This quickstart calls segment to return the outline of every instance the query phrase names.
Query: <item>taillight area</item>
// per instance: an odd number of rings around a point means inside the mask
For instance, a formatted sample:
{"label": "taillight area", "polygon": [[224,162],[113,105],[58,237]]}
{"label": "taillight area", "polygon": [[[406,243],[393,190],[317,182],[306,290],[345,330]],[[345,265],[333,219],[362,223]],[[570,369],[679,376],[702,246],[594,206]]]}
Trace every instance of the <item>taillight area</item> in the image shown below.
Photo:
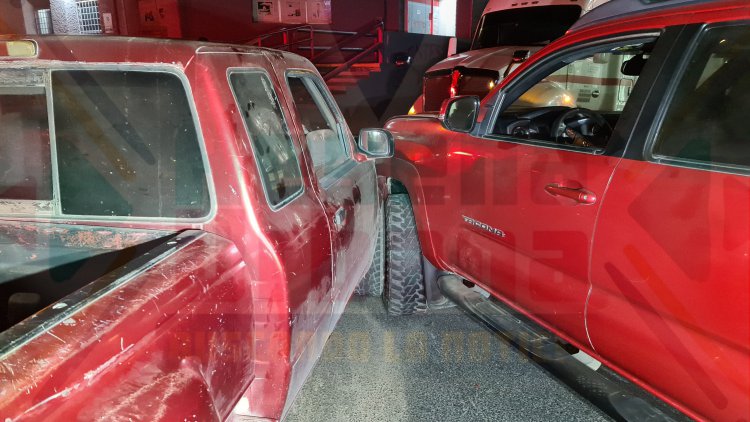
{"label": "taillight area", "polygon": [[459,89],[459,85],[461,77],[461,73],[459,70],[455,70],[452,72],[451,79],[450,94],[450,98],[452,98],[458,95]]}
{"label": "taillight area", "polygon": [[442,72],[438,73],[427,74],[423,80],[423,96],[424,100],[423,107],[423,111],[427,113],[435,113],[439,112],[444,100],[450,97],[451,93],[452,77],[451,73]]}
{"label": "taillight area", "polygon": [[431,113],[439,112],[444,100],[457,96],[464,95],[474,95],[484,98],[495,87],[499,80],[499,73],[495,71],[483,69],[477,69],[457,68],[450,71],[441,71],[430,73],[425,76],[423,85],[424,103],[424,112]]}

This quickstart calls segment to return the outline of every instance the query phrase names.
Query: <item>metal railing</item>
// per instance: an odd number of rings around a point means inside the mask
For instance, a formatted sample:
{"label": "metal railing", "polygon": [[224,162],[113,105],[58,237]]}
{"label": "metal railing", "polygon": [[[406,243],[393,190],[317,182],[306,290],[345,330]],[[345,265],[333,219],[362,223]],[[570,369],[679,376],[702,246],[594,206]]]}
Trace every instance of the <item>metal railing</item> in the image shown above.
{"label": "metal railing", "polygon": [[[266,34],[246,43],[252,45],[277,49],[291,51],[293,47],[305,43],[309,43],[310,52],[312,50],[314,56],[315,46],[314,41],[315,29],[310,25],[301,25],[290,28],[283,28],[280,30]],[[295,39],[298,32],[308,32],[308,37],[303,39]],[[279,44],[271,44],[272,39],[277,41],[280,35],[282,42]]]}
{"label": "metal railing", "polygon": [[[302,25],[283,29],[263,35],[245,43],[246,44],[295,52],[308,58],[316,64],[320,64],[324,59],[329,59],[337,52],[345,55],[356,54],[324,75],[326,81],[347,70],[357,63],[363,62],[374,53],[374,63],[382,64],[382,52],[384,28],[382,20],[376,20],[355,31],[344,31],[317,29],[310,25]],[[328,35],[333,37],[334,45],[322,45],[316,44],[316,35]],[[373,38],[373,42],[365,46],[351,46],[356,42],[366,38]]]}

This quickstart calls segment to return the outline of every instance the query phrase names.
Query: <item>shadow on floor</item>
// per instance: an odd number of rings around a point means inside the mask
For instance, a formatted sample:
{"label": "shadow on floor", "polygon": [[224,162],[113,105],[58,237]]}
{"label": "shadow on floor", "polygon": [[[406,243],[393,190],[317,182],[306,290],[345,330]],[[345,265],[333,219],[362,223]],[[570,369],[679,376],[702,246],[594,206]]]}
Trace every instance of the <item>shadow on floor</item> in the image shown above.
{"label": "shadow on floor", "polygon": [[502,340],[493,335],[456,308],[439,310],[413,317],[390,317],[386,315],[380,299],[354,297],[327,344],[322,356],[289,412],[286,421],[519,421],[548,421],[552,420],[581,421],[608,421],[601,412]]}

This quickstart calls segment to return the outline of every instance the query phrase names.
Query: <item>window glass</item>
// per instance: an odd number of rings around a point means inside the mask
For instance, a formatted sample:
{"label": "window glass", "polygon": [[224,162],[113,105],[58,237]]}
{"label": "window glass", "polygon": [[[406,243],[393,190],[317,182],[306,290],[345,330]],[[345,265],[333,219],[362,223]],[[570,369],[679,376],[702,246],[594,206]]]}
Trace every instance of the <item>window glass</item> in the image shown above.
{"label": "window glass", "polygon": [[746,26],[711,28],[704,35],[677,86],[676,91],[670,102],[661,128],[657,136],[653,152],[658,155],[707,163],[713,163],[734,166],[750,166],[750,138],[747,127],[750,105],[750,33]]}
{"label": "window glass", "polygon": [[0,87],[0,149],[0,199],[21,200],[40,200],[51,201],[53,193],[52,188],[50,144],[47,105],[45,89],[30,87],[26,88]]}
{"label": "window glass", "polygon": [[290,134],[272,84],[266,75],[258,72],[235,72],[230,74],[230,82],[241,114],[245,122],[268,200],[271,206],[278,206],[302,190],[301,172]]}
{"label": "window glass", "polygon": [[564,35],[565,33],[581,15],[581,7],[577,5],[547,5],[549,6],[528,7],[506,10],[500,10],[486,14],[482,19],[472,46],[472,50],[502,46],[544,45]]}
{"label": "window glass", "polygon": [[312,78],[305,76],[290,76],[288,79],[296,110],[300,120],[316,173],[319,179],[329,173],[347,160],[347,156],[343,134],[334,116],[333,111],[326,101],[324,95]]}
{"label": "window glass", "polygon": [[210,204],[206,175],[195,125],[184,86],[178,77],[169,73],[101,70],[52,71],[52,86],[55,116],[55,131],[61,207],[64,214],[84,215],[195,218],[209,214]]}
{"label": "window glass", "polygon": [[524,92],[500,114],[494,130],[496,134],[508,135],[519,138],[596,149],[605,147],[647,61],[654,42],[640,42],[606,49],[586,57],[563,64]]}

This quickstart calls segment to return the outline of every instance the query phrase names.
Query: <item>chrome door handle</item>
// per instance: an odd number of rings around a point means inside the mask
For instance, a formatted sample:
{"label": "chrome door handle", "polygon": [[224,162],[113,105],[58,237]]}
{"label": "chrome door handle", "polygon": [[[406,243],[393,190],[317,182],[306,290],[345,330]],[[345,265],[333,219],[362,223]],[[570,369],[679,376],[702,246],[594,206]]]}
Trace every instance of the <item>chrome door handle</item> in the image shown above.
{"label": "chrome door handle", "polygon": [[551,195],[564,197],[585,205],[592,205],[596,203],[597,199],[596,195],[581,188],[580,189],[576,189],[564,187],[557,184],[550,184],[545,187],[545,191]]}
{"label": "chrome door handle", "polygon": [[347,213],[345,208],[341,207],[339,207],[335,213],[334,216],[333,221],[335,226],[337,230],[342,230],[344,226],[346,219],[346,215]]}

